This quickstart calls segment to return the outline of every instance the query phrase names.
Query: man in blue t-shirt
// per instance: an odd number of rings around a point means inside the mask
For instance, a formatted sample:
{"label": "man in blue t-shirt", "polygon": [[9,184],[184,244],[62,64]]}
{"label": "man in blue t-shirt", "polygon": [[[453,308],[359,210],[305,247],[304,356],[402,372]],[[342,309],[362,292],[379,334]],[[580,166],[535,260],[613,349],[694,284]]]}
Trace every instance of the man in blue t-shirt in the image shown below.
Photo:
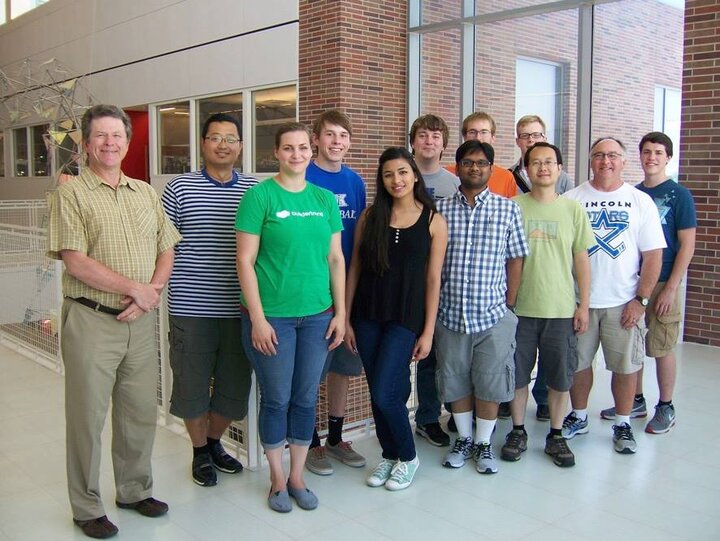
{"label": "man in blue t-shirt", "polygon": [[[646,315],[647,333],[645,343],[646,355],[656,359],[656,371],[659,389],[659,400],[653,417],[646,427],[645,432],[653,434],[667,433],[675,425],[675,411],[672,398],[676,377],[676,359],[673,349],[678,339],[681,316],[681,290],[679,286],[693,257],[695,247],[696,215],[693,199],[690,191],[667,176],[666,168],[673,155],[673,143],[668,136],[660,132],[652,132],[645,135],[639,143],[640,159],[645,178],[636,188],[648,194],[657,206],[667,247],[663,250],[662,267],[658,282],[650,298]],[[631,414],[632,418],[647,417],[647,409],[643,391],[643,371],[638,372],[635,398]],[[609,408],[600,412],[604,419],[615,419],[615,408]]]}
{"label": "man in blue t-shirt", "polygon": [[[343,224],[341,240],[347,270],[353,250],[354,234],[357,221],[366,204],[366,191],[364,182],[358,174],[342,163],[351,145],[352,126],[348,117],[338,110],[332,109],[324,112],[313,122],[313,143],[317,148],[317,156],[307,169],[306,175],[309,182],[335,193]],[[306,461],[307,470],[319,475],[329,475],[333,473],[333,468],[328,456],[352,467],[364,467],[366,459],[352,449],[351,443],[342,440],[343,423],[346,410],[348,390],[350,377],[362,375],[362,363],[358,355],[352,354],[346,347],[339,347],[329,353],[324,372],[327,376],[328,414],[328,434],[324,447],[321,443],[316,426]]]}

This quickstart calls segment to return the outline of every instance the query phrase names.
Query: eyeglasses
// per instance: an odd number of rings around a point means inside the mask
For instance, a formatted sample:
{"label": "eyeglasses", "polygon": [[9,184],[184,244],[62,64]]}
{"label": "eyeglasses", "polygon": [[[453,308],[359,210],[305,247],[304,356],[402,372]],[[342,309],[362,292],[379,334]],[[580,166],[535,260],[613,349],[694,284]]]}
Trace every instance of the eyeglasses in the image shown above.
{"label": "eyeglasses", "polygon": [[241,140],[237,137],[233,136],[228,136],[212,135],[204,138],[215,144],[219,144],[224,141],[227,145],[233,145],[239,142]]}
{"label": "eyeglasses", "polygon": [[477,160],[463,159],[459,161],[459,165],[465,168],[472,168],[474,165],[481,169],[485,168],[491,165],[491,162],[484,160]]}
{"label": "eyeglasses", "polygon": [[613,162],[623,158],[625,156],[621,153],[613,152],[606,153],[602,152],[592,153],[591,158],[593,160],[602,161],[606,158]]}
{"label": "eyeglasses", "polygon": [[535,140],[541,139],[545,139],[545,134],[541,132],[534,132],[530,133],[522,133],[518,134],[518,138],[523,140],[527,140],[531,138]]}
{"label": "eyeglasses", "polygon": [[479,135],[485,136],[492,135],[492,134],[491,130],[486,129],[478,130],[472,129],[470,129],[466,131],[466,137],[476,138]]}
{"label": "eyeglasses", "polygon": [[534,169],[538,169],[543,166],[547,169],[550,169],[558,163],[557,161],[548,160],[544,161],[536,160],[534,160],[529,162],[528,166]]}

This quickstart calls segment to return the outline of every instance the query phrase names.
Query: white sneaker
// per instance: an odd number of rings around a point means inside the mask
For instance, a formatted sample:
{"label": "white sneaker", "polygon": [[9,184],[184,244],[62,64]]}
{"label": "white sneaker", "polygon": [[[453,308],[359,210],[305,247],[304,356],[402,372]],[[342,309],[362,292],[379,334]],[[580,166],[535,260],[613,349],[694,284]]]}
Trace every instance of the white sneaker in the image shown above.
{"label": "white sneaker", "polygon": [[412,461],[398,461],[393,468],[391,475],[385,484],[385,489],[392,491],[402,490],[410,486],[419,465],[419,460],[417,456]]}
{"label": "white sneaker", "polygon": [[385,485],[391,475],[393,469],[397,462],[387,459],[383,459],[375,468],[366,481],[367,485],[371,487],[379,487]]}

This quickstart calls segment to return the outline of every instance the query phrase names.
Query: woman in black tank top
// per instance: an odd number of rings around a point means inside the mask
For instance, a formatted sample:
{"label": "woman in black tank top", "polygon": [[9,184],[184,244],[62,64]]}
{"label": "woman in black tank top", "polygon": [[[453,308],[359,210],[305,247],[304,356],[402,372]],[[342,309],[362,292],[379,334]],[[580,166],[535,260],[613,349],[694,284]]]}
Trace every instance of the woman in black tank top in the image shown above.
{"label": "woman in black tank top", "polygon": [[439,297],[440,275],[447,244],[447,226],[428,194],[421,174],[411,154],[404,148],[390,147],[380,156],[376,182],[376,197],[374,203],[363,212],[358,222],[347,285],[347,304],[349,320],[346,331],[346,344],[351,350],[360,354],[368,382],[377,435],[383,451],[383,459],[367,479],[367,485],[375,487],[384,486],[389,490],[401,490],[410,485],[418,465],[406,404],[410,393],[410,362],[426,358],[431,348]]}

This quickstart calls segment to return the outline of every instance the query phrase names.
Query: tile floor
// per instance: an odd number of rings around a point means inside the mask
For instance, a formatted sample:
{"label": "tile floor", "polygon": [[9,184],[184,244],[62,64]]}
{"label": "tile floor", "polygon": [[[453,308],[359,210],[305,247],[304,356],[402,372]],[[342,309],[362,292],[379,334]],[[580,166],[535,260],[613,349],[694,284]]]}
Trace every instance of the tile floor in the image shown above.
{"label": "tile floor", "polygon": [[[527,425],[531,446],[518,463],[500,463],[500,473],[491,476],[477,474],[470,464],[457,471],[439,466],[446,451],[418,441],[421,466],[410,489],[396,493],[364,486],[368,469],[353,469],[338,465],[334,476],[320,477],[307,473],[306,482],[320,497],[321,506],[311,513],[297,508],[287,516],[275,513],[266,508],[267,471],[247,472],[234,476],[219,473],[220,484],[212,488],[197,487],[189,477],[190,442],[166,429],[159,427],[154,452],[155,495],[171,504],[168,516],[150,520],[113,506],[112,471],[106,444],[102,467],[102,488],[109,516],[120,528],[119,540],[264,540],[299,539],[365,541],[378,539],[427,540],[454,539],[579,541],[586,540],[619,541],[720,540],[720,350],[686,343],[678,348],[680,367],[675,401],[678,408],[679,423],[669,434],[656,436],[643,433],[644,419],[633,422],[639,449],[636,455],[619,455],[612,451],[610,422],[599,419],[599,410],[610,405],[609,378],[604,369],[596,372],[596,386],[591,401],[591,431],[570,441],[578,463],[571,469],[557,469],[541,451],[548,424],[535,421],[531,403]],[[0,345],[0,541],[25,541],[86,539],[72,523],[65,489],[64,452],[63,387],[61,377]],[[380,450],[373,436],[354,443],[374,466]],[[655,404],[654,364],[649,359],[646,382],[648,404]],[[500,420],[495,442],[499,448],[511,422]]]}

